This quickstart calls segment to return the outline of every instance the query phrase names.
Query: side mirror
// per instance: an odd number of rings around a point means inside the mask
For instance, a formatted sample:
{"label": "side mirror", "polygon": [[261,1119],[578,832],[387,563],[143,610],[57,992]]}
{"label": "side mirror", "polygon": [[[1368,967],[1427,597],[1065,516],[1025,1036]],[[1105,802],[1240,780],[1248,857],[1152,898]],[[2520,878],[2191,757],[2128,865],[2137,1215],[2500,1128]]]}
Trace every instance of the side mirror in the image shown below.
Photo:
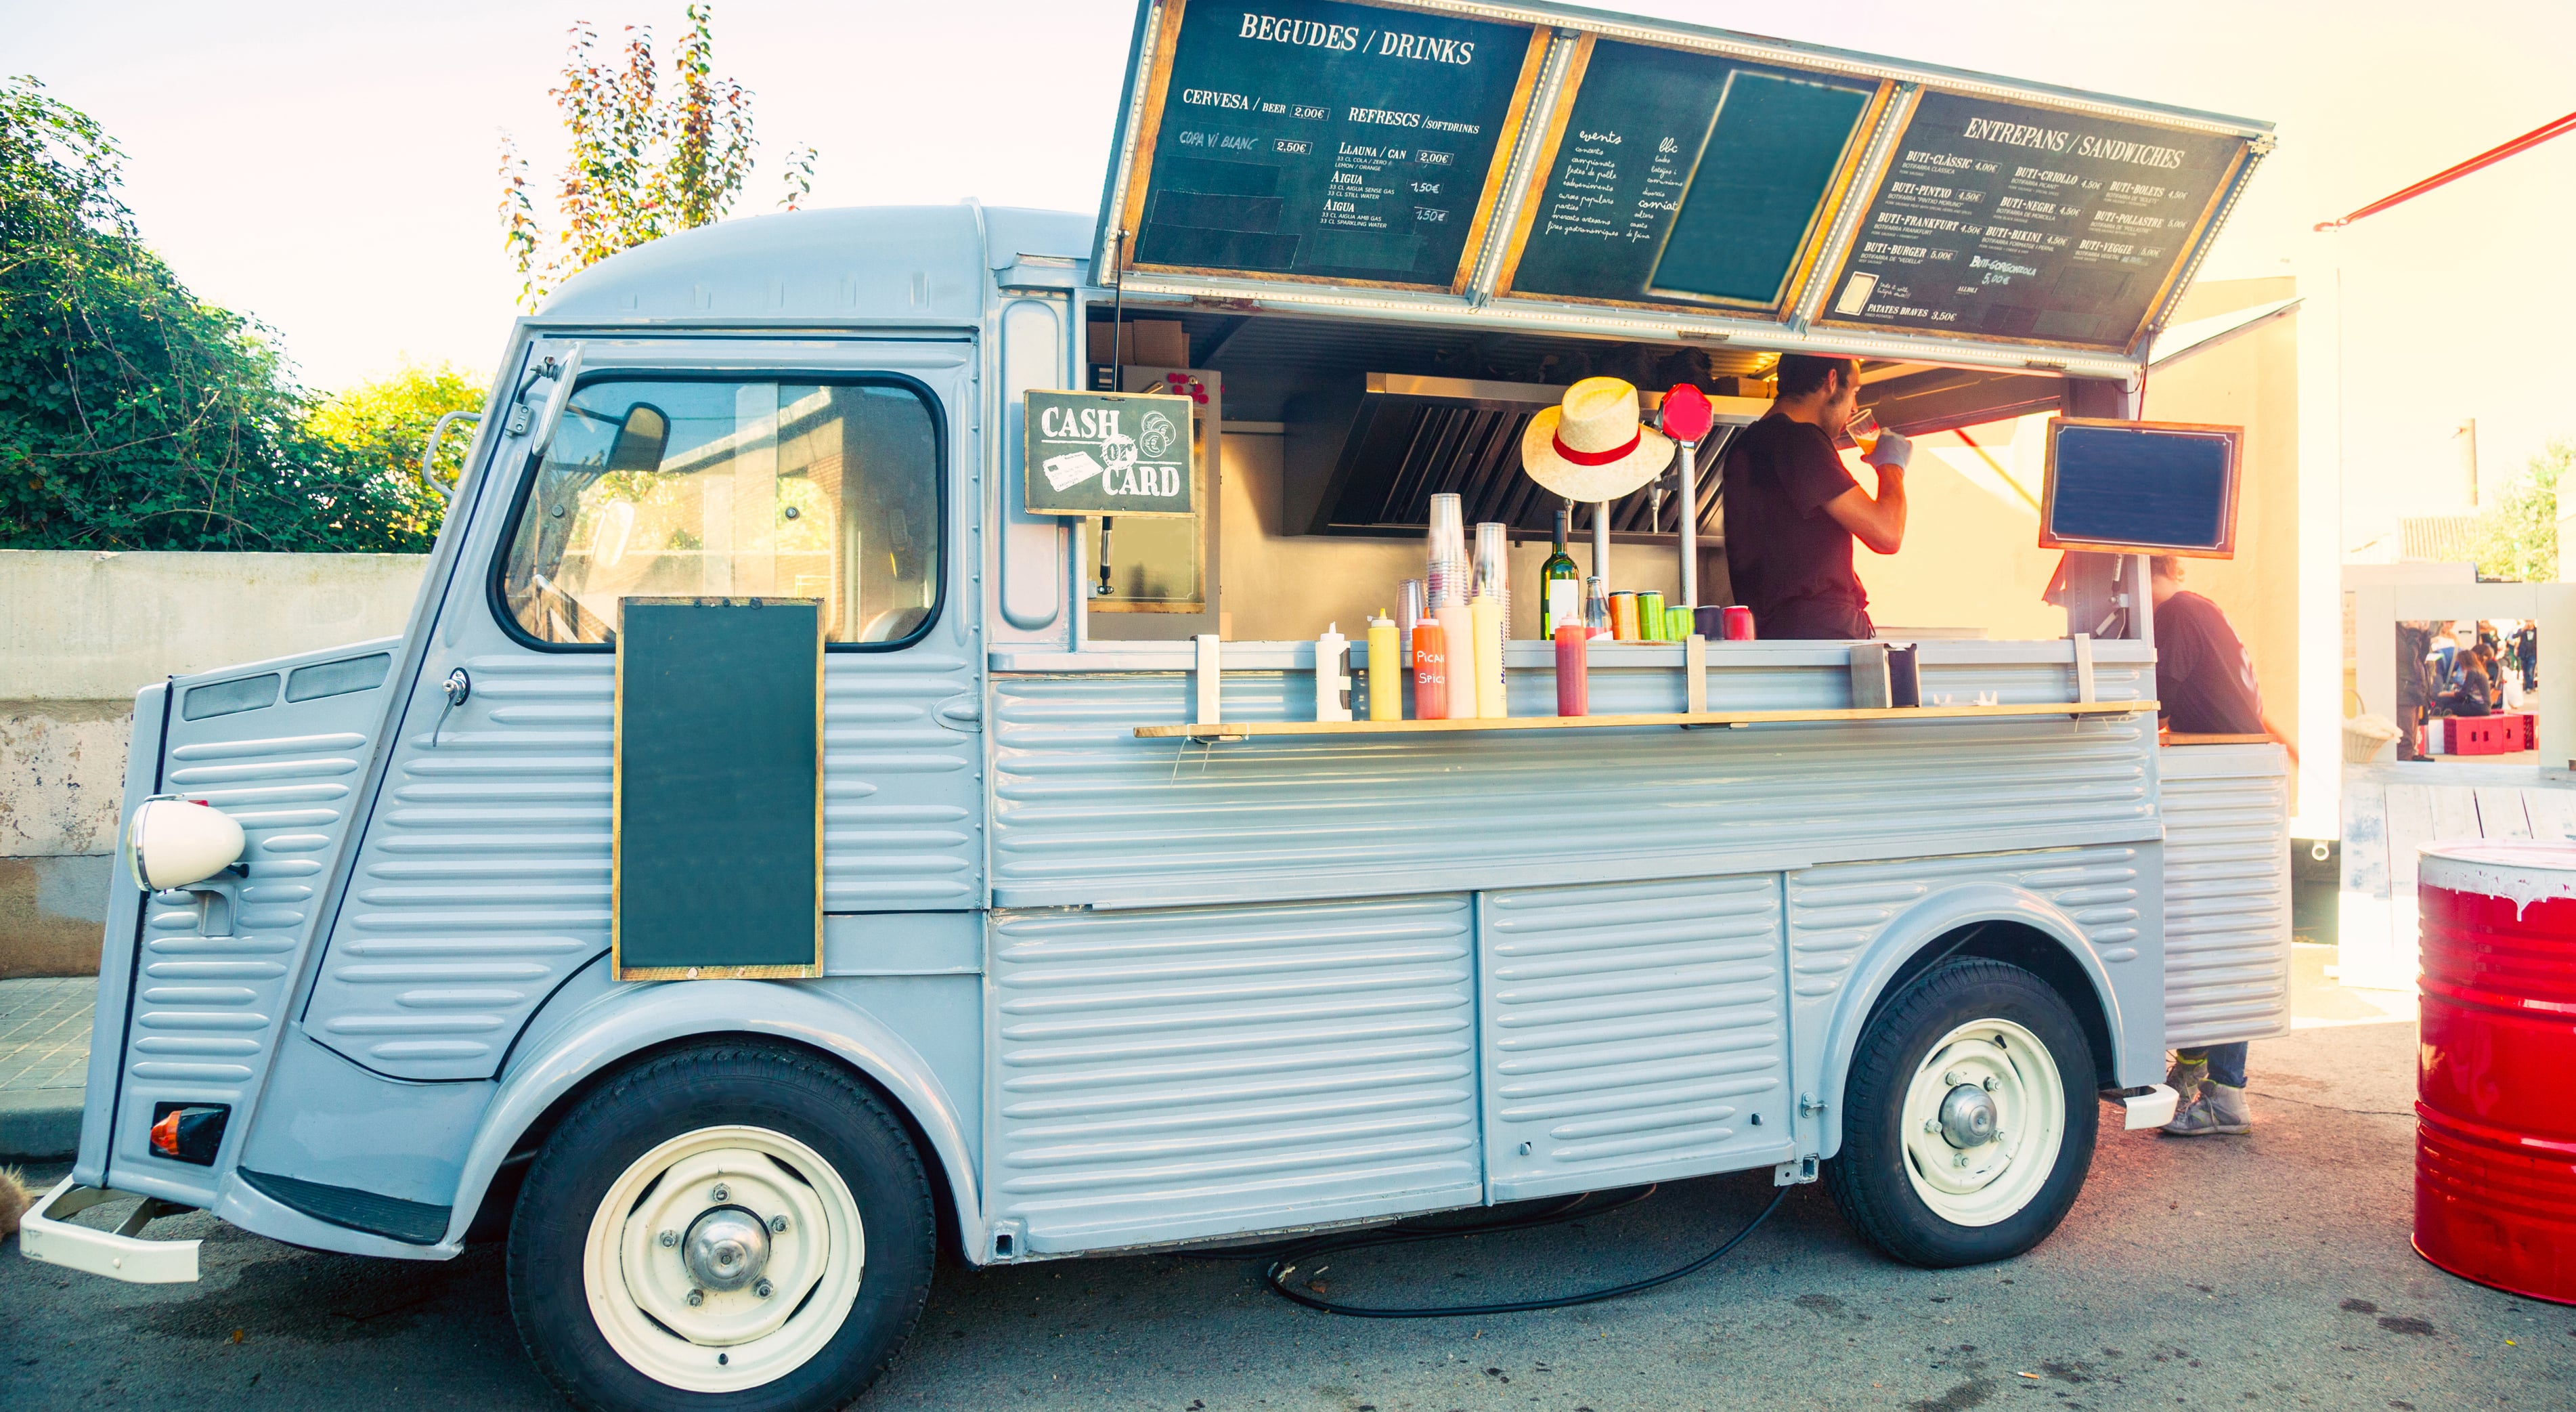
{"label": "side mirror", "polygon": [[636,403],[627,413],[611,446],[605,467],[608,472],[653,471],[661,466],[669,432],[669,420],[662,411],[648,403]]}

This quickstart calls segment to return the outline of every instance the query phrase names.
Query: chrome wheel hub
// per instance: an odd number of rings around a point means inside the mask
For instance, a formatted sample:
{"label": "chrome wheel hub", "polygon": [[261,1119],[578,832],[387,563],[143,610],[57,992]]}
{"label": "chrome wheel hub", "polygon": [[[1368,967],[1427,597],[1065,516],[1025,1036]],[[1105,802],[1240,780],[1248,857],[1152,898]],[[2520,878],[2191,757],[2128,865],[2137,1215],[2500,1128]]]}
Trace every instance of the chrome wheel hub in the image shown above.
{"label": "chrome wheel hub", "polygon": [[847,1184],[822,1155],[786,1133],[748,1125],[720,1125],[677,1135],[639,1156],[605,1191],[591,1221],[584,1257],[584,1291],[601,1333],[624,1362],[660,1383],[692,1393],[732,1393],[766,1384],[814,1358],[845,1324],[864,1279],[864,1224]]}
{"label": "chrome wheel hub", "polygon": [[741,1288],[758,1278],[769,1261],[770,1243],[767,1226],[759,1216],[739,1206],[724,1206],[708,1211],[691,1225],[684,1242],[684,1260],[695,1283],[710,1290],[727,1291]]}
{"label": "chrome wheel hub", "polygon": [[2045,1045],[2026,1026],[1997,1017],[1960,1024],[1931,1046],[1906,1086],[1899,1118],[1909,1183],[1934,1216],[1955,1226],[1992,1226],[2025,1208],[2048,1183],[2064,1138],[2068,1100],[2064,1081]]}
{"label": "chrome wheel hub", "polygon": [[1997,1118],[1994,1101],[1983,1086],[1966,1082],[1951,1089],[1940,1104],[1938,1119],[1941,1134],[1952,1146],[1962,1149],[1977,1147],[1993,1140],[1996,1135]]}

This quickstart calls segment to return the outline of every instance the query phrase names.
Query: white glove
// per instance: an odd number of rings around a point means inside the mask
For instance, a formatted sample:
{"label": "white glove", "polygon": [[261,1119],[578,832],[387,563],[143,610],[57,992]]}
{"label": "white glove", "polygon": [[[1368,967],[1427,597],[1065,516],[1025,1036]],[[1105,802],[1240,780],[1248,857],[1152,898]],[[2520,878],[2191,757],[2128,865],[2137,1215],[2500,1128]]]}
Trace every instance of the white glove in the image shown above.
{"label": "white glove", "polygon": [[1865,463],[1881,467],[1906,468],[1910,461],[1912,445],[1908,438],[1891,432],[1882,432],[1873,449],[1862,458]]}

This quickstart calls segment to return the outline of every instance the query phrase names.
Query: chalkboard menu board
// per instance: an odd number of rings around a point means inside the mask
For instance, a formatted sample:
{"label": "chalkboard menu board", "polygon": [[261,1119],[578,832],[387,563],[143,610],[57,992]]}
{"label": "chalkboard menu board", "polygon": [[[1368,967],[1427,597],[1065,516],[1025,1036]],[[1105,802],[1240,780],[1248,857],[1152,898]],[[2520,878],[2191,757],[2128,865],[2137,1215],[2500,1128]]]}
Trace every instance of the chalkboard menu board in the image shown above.
{"label": "chalkboard menu board", "polygon": [[1031,515],[1149,517],[1174,517],[1195,515],[1193,400],[1182,396],[1046,390],[1025,393],[1026,443],[1023,508]]}
{"label": "chalkboard menu board", "polygon": [[618,631],[613,769],[612,974],[618,980],[820,975],[821,896],[821,737],[822,604],[807,598],[625,598]]}
{"label": "chalkboard menu board", "polygon": [[2160,127],[1935,91],[1925,93],[1906,125],[1820,315],[1823,323],[2122,350],[2138,337],[2249,147],[2247,138]]}
{"label": "chalkboard menu board", "polygon": [[1546,43],[1539,30],[1438,14],[1319,0],[1189,1],[1168,7],[1141,140],[1151,153],[1130,183],[1122,225],[1131,232],[1130,266],[1200,273],[1250,273],[1343,283],[1452,288],[1482,231]]}
{"label": "chalkboard menu board", "polygon": [[1521,295],[1629,304],[1670,304],[1772,309],[1783,303],[1802,255],[1818,231],[1827,199],[1853,160],[1880,84],[1747,63],[1706,53],[1586,38],[1573,99],[1543,149],[1540,186],[1523,208],[1517,259],[1506,274],[1507,290]]}
{"label": "chalkboard menu board", "polygon": [[2040,534],[2040,546],[2191,554],[2206,557],[2232,557],[2242,427],[2062,418],[2049,424]]}

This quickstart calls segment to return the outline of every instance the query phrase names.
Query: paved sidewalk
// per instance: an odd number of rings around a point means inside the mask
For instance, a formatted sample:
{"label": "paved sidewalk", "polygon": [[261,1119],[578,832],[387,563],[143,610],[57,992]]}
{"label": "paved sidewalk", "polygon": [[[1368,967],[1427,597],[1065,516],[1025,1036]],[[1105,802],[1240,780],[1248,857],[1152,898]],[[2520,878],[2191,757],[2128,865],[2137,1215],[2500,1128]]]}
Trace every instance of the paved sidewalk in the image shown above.
{"label": "paved sidewalk", "polygon": [[70,1156],[77,1146],[97,980],[80,977],[0,980],[0,1159],[56,1159]]}

